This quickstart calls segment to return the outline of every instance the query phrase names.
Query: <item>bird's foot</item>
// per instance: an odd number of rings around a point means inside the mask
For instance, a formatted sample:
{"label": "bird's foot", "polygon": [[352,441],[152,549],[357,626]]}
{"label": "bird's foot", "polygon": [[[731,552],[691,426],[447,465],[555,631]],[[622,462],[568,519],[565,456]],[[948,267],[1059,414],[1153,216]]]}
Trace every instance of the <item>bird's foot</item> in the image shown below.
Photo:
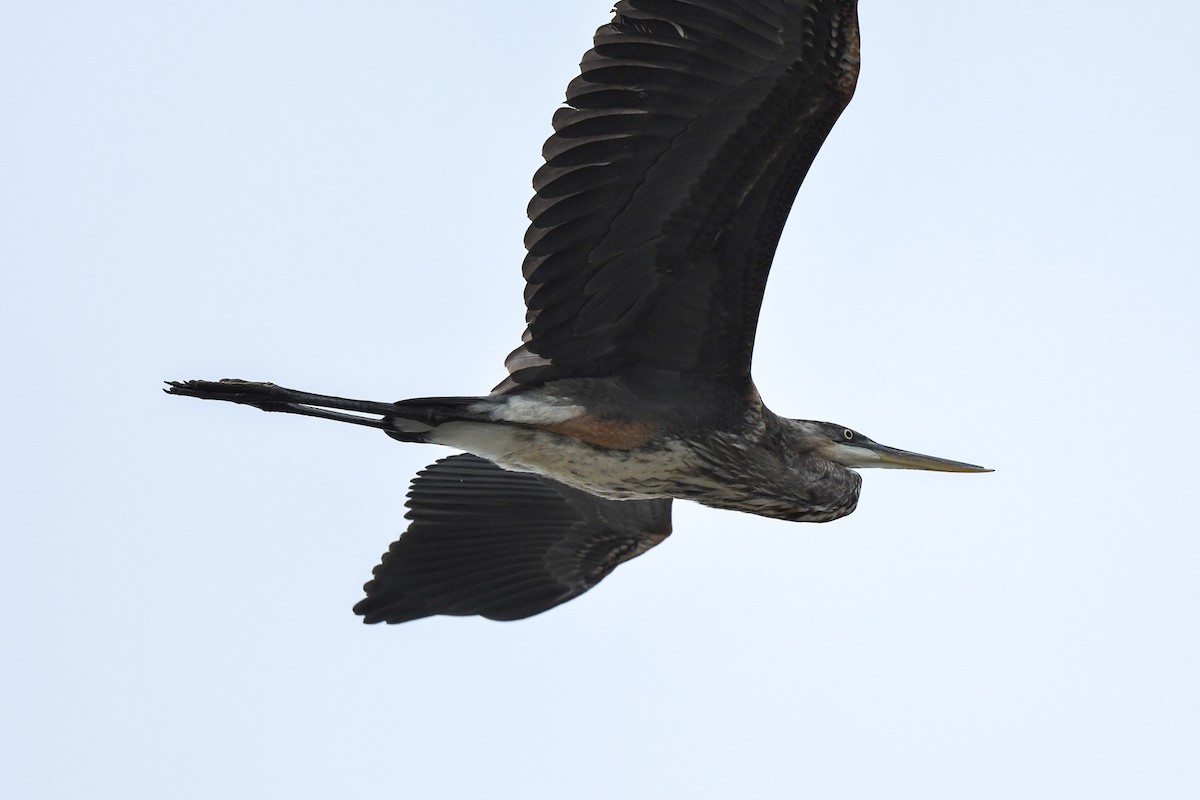
{"label": "bird's foot", "polygon": [[177,381],[168,381],[165,391],[170,394],[225,401],[249,405],[265,410],[279,410],[289,402],[291,391],[270,382],[260,382],[229,378],[216,381],[199,380]]}

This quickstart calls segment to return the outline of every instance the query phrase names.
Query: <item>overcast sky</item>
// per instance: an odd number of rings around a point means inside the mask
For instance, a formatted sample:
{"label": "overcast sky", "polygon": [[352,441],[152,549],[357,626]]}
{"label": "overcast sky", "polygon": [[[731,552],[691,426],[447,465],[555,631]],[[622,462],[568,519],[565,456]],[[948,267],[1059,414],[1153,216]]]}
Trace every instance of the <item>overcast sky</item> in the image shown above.
{"label": "overcast sky", "polygon": [[1191,798],[1200,796],[1200,527],[1197,523],[1198,291],[1200,9],[1180,0],[1143,7],[1113,2],[863,2],[860,88],[802,188],[776,260],[759,332],[754,378],[769,406],[783,415],[841,422],[887,444],[995,467],[991,476],[869,471],[856,514],[829,525],[790,524],[677,503],[674,536],[578,600],[523,623],[445,618],[366,628],[350,611],[379,556],[400,531],[408,479],[445,451],[396,443],[378,432],[162,395],[161,380],[234,376],[365,399],[487,392],[524,327],[519,268],[531,176],[554,109],[610,5],[606,0],[434,3],[209,2],[7,3],[0,15],[0,238],[6,519],[0,539],[0,769],[8,797],[809,798]]}

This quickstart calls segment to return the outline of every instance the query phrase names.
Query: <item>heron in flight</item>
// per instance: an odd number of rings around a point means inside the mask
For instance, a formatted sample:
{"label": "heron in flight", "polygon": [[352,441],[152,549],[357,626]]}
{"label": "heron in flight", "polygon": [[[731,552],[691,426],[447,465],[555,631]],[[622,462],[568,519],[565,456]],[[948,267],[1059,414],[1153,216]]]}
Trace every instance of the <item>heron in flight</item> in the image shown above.
{"label": "heron in flight", "polygon": [[384,556],[355,611],[367,622],[397,623],[436,614],[518,619],[539,613],[586,592],[616,567],[668,537],[672,498],[791,521],[824,522],[848,515],[858,503],[863,466],[982,473],[985,468],[886,447],[843,425],[779,417],[765,406],[751,379],[751,352],[768,272],[792,202],[819,148],[854,92],[860,64],[856,0],[620,0],[611,22],[599,28],[543,149],[545,164],[535,174],[523,268],[527,314],[523,342],[507,359],[508,376],[488,396],[415,398],[394,403],[359,401],[241,380],[170,382],[167,392],[378,428],[399,441],[441,444],[466,451],[438,461],[418,474],[409,492],[409,527]]}

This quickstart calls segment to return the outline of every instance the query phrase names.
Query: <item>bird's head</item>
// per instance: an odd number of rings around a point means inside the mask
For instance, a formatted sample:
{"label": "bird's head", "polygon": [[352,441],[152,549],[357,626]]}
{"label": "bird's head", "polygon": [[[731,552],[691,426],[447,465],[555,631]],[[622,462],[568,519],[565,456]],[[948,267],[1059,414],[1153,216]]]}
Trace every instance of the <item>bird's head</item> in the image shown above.
{"label": "bird's head", "polygon": [[797,421],[807,445],[820,457],[848,468],[863,468],[867,467],[909,469],[964,473],[989,472],[993,470],[974,465],[902,450],[881,444],[849,428],[831,422]]}

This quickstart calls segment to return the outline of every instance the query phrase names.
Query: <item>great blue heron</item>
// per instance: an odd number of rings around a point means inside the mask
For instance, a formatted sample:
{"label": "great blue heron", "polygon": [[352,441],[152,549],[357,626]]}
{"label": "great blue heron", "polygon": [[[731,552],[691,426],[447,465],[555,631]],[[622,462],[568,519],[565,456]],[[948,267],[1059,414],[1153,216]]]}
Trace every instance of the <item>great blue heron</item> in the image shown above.
{"label": "great blue heron", "polygon": [[487,396],[413,399],[390,403],[351,400],[240,380],[171,382],[167,392],[376,427],[400,441],[436,443],[468,451],[436,462],[414,479],[409,496],[409,528],[384,556],[355,611],[369,622],[401,622],[438,613],[516,619],[542,612],[591,588],[618,565],[668,537],[672,497],[791,521],[829,521],[853,512],[860,492],[860,466],[982,473],[981,467],[889,448],[839,424],[781,418],[765,407],[751,379],[751,353],[768,270],[796,192],[826,136],[853,94],[859,69],[857,0],[620,0],[612,22],[599,28],[544,147],[545,164],[535,175],[525,262],[527,326],[522,345],[507,358],[508,377]]}

